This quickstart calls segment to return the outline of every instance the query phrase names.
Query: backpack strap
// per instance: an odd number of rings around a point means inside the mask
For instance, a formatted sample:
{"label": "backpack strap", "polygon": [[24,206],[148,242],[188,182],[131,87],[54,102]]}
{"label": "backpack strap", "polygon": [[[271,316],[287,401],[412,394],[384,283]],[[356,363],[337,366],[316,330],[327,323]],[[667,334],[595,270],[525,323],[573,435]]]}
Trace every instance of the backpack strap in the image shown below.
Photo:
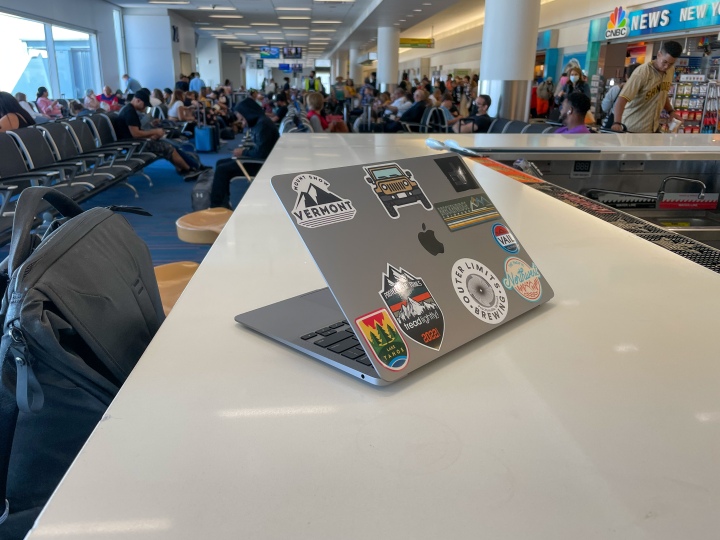
{"label": "backpack strap", "polygon": [[31,232],[41,201],[45,200],[65,217],[72,218],[82,213],[83,209],[68,196],[54,189],[47,187],[34,186],[23,190],[18,200],[14,217],[10,248],[8,273],[11,277],[13,272],[22,265],[32,252],[32,243]]}

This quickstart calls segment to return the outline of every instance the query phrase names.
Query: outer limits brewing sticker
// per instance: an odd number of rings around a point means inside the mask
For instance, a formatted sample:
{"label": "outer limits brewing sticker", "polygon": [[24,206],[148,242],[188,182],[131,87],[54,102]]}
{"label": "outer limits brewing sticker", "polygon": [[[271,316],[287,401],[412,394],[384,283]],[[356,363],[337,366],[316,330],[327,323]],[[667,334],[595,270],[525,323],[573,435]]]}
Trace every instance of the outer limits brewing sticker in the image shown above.
{"label": "outer limits brewing sticker", "polygon": [[515,254],[519,252],[519,244],[511,232],[504,224],[497,223],[492,226],[492,233],[493,237],[499,246],[508,253]]}
{"label": "outer limits brewing sticker", "polygon": [[359,330],[370,346],[376,359],[388,369],[395,371],[400,371],[408,365],[408,354],[407,347],[386,309],[383,308],[357,318],[355,322]]}
{"label": "outer limits brewing sticker", "polygon": [[329,183],[322,178],[311,174],[302,174],[295,177],[292,182],[292,189],[299,193],[292,213],[299,225],[308,228],[315,228],[333,224],[355,218],[356,210],[350,200],[341,198],[329,190]]}
{"label": "outer limits brewing sticker", "polygon": [[458,297],[465,307],[477,318],[489,324],[499,324],[506,318],[508,311],[508,299],[500,281],[491,270],[482,263],[472,259],[465,258],[459,260],[453,265],[451,277],[453,286]]}
{"label": "outer limits brewing sticker", "polygon": [[542,293],[542,288],[540,279],[541,275],[535,264],[529,265],[522,259],[515,257],[509,257],[505,263],[505,270],[506,274],[502,284],[508,289],[513,289],[525,299],[532,302],[538,301],[541,297]]}
{"label": "outer limits brewing sticker", "polygon": [[401,330],[412,340],[422,345],[436,350],[440,349],[444,333],[444,318],[441,310],[422,279],[414,276],[401,268],[397,269],[388,264],[387,271],[383,276],[382,283],[382,288],[379,293],[383,301],[390,311]]}

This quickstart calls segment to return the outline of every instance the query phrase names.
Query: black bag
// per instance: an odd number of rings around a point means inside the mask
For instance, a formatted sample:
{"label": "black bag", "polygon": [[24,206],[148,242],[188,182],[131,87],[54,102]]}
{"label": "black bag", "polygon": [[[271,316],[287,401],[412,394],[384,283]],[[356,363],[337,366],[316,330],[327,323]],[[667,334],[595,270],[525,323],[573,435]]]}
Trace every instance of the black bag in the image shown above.
{"label": "black bag", "polygon": [[211,169],[203,171],[197,179],[191,193],[191,203],[193,211],[205,210],[210,207],[210,199],[214,175],[214,171]]}
{"label": "black bag", "polygon": [[[17,203],[7,268],[8,274],[0,314],[4,319],[0,355],[0,501],[9,501],[9,518],[0,521],[0,538],[6,540],[23,538],[163,321],[164,315],[149,251],[124,218],[109,208],[95,208],[85,211],[64,194],[46,187],[31,187],[23,191]],[[31,234],[32,223],[44,199],[66,217],[55,221],[43,238]],[[125,209],[141,213],[140,209]]]}
{"label": "black bag", "polygon": [[235,133],[233,129],[231,128],[225,128],[220,131],[220,138],[226,140],[234,140],[235,138]]}

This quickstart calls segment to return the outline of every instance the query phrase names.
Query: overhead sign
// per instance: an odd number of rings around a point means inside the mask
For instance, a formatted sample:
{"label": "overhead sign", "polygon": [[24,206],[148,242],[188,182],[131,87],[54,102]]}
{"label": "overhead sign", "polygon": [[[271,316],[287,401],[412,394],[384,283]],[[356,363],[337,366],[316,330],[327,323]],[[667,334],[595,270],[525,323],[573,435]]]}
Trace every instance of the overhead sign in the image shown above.
{"label": "overhead sign", "polygon": [[435,43],[433,38],[400,38],[400,48],[434,48]]}
{"label": "overhead sign", "polygon": [[659,33],[683,31],[712,26],[720,25],[720,1],[710,0],[687,0],[685,1],[638,10],[627,13],[622,6],[616,7],[607,19],[601,19],[597,21],[607,21],[606,25],[600,24],[591,25],[591,35],[592,41],[601,41],[618,39],[628,37],[640,37]]}

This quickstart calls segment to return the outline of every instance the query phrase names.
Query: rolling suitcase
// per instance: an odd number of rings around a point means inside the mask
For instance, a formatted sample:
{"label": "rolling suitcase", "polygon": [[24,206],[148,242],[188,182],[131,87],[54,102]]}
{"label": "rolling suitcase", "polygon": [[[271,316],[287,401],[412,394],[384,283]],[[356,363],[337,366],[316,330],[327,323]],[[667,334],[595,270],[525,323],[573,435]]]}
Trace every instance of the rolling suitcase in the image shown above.
{"label": "rolling suitcase", "polygon": [[195,147],[197,152],[216,152],[219,144],[219,132],[216,126],[209,126],[206,122],[206,115],[204,106],[200,105],[199,106],[197,111],[198,121],[195,131]]}

